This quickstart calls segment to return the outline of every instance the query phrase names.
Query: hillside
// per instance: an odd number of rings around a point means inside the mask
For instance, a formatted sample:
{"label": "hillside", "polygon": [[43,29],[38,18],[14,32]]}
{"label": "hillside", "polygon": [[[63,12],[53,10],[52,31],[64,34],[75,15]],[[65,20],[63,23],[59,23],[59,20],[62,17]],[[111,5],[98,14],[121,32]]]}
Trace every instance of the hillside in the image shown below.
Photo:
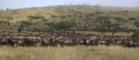
{"label": "hillside", "polygon": [[44,32],[50,29],[49,23],[53,22],[57,22],[65,20],[67,21],[71,21],[77,24],[77,26],[73,28],[68,29],[68,30],[85,31],[89,31],[106,32],[135,32],[139,30],[139,9],[126,8],[110,7],[95,6],[83,5],[69,5],[67,6],[58,6],[40,7],[29,8],[17,9],[8,9],[4,11],[2,9],[0,12],[0,31],[1,33],[8,32]]}

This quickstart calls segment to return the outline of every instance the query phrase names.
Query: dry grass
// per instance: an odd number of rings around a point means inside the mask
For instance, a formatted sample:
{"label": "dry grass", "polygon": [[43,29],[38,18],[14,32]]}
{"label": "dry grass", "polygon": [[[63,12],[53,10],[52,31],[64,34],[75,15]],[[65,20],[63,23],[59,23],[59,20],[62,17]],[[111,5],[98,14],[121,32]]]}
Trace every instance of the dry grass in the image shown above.
{"label": "dry grass", "polygon": [[139,60],[139,49],[135,48],[128,48],[116,46],[107,47],[105,46],[90,47],[82,46],[77,46],[75,47],[50,47],[44,48],[46,47],[0,47],[0,60]]}

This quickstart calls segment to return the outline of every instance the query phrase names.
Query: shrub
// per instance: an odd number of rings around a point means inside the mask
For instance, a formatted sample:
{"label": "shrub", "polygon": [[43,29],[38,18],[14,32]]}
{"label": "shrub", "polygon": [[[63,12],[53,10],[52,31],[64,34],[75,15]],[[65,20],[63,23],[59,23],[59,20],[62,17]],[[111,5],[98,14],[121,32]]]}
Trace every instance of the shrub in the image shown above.
{"label": "shrub", "polygon": [[76,23],[72,21],[67,21],[63,20],[65,21],[56,22],[52,22],[48,23],[49,26],[57,30],[67,30],[71,28],[76,26]]}
{"label": "shrub", "polygon": [[20,21],[18,27],[18,32],[22,32],[25,28],[30,28],[30,26],[32,23],[28,21]]}
{"label": "shrub", "polygon": [[135,38],[133,37],[139,37],[139,32],[135,32],[131,37]]}

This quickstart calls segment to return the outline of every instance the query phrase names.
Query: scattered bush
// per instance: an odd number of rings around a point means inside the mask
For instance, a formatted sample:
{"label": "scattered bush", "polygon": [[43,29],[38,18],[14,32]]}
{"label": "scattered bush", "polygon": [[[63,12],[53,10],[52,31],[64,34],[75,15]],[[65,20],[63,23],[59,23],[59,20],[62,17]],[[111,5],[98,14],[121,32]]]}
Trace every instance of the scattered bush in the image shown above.
{"label": "scattered bush", "polygon": [[76,26],[76,23],[72,21],[67,21],[63,20],[65,21],[56,22],[52,22],[48,23],[49,26],[57,30],[66,30]]}

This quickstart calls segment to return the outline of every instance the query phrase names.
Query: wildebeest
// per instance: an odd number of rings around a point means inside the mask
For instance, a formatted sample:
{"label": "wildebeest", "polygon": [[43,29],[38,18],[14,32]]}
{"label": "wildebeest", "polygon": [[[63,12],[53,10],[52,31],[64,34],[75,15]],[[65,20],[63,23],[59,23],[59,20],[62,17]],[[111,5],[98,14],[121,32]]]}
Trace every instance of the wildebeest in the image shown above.
{"label": "wildebeest", "polygon": [[24,38],[8,37],[9,38],[5,37],[1,37],[0,40],[0,45],[15,46],[47,46],[45,47],[49,46],[53,46],[57,47],[58,46],[62,47],[67,46],[73,46],[80,45],[91,46],[104,45],[108,46],[113,45],[119,45],[129,47],[139,47],[139,40],[137,39],[128,39],[130,38],[125,39],[117,38],[116,36],[116,38],[109,36],[96,36],[96,39],[92,39],[91,40],[90,35],[77,33],[73,32],[50,32],[52,33],[48,33],[53,37],[50,37],[46,35],[41,36],[41,38]]}

